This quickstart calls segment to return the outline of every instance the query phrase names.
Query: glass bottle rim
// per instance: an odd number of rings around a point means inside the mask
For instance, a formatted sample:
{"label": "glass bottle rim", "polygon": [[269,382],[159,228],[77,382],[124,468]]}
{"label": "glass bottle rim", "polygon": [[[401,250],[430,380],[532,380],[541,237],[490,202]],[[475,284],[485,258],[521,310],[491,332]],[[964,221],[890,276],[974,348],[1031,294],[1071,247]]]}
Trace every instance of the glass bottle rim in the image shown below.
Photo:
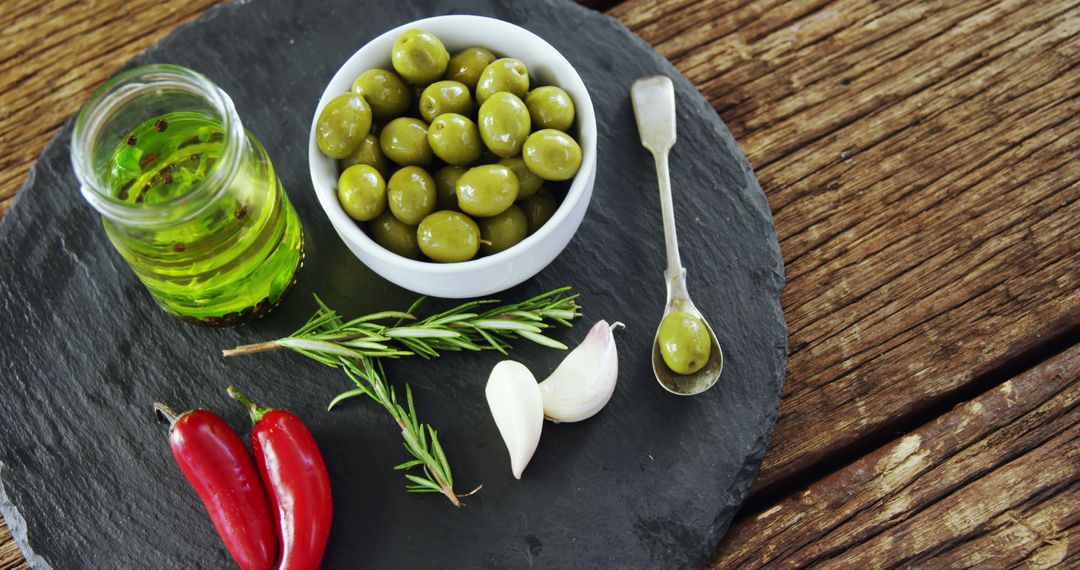
{"label": "glass bottle rim", "polygon": [[[179,223],[196,217],[225,193],[229,181],[235,177],[241,164],[244,129],[230,97],[207,77],[193,70],[173,64],[152,64],[133,68],[117,74],[96,90],[77,116],[71,138],[71,160],[85,200],[104,216],[126,225],[149,226],[164,223]],[[183,195],[159,203],[133,205],[112,195],[108,186],[95,171],[92,158],[98,134],[115,112],[129,102],[151,91],[163,88],[186,92],[205,99],[220,116],[225,135],[222,153],[205,178]]]}

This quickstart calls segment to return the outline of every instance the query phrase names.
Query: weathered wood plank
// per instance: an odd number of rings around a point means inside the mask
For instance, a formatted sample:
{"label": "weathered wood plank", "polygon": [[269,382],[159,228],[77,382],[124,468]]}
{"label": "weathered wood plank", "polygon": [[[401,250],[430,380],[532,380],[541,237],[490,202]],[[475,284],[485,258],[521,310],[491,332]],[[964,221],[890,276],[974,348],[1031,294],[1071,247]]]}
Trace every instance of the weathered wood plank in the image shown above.
{"label": "weathered wood plank", "polygon": [[714,568],[833,566],[878,568],[887,566],[970,567],[977,564],[1000,569],[1019,563],[1044,568],[1080,554],[1076,531],[1080,515],[1080,345],[1065,352],[975,398],[793,495],[753,518],[735,525],[719,548]]}
{"label": "weathered wood plank", "polygon": [[789,375],[774,437],[756,489],[774,486],[869,436],[888,431],[898,417],[929,407],[1016,356],[1080,324],[1080,142],[1080,71],[1080,10],[1076,1],[1032,4],[1015,0],[987,3],[846,0],[783,2],[685,0],[665,3],[627,2],[611,12],[669,57],[717,107],[754,165],[773,207],[789,280],[783,301],[791,332]]}
{"label": "weathered wood plank", "polygon": [[208,7],[223,0],[190,0],[182,2],[93,0],[89,2],[66,0],[43,2],[36,0],[6,0],[0,14],[0,134],[0,216],[7,210],[33,162],[61,124],[81,106],[91,92],[127,61],[163,37],[178,24],[192,20]]}
{"label": "weathered wood plank", "polygon": [[[889,431],[896,418],[938,402],[1004,362],[1080,324],[1077,264],[1080,253],[1080,163],[1077,159],[1080,11],[1075,0],[1028,4],[1013,0],[989,3],[845,0],[669,0],[627,3],[611,12],[665,53],[703,91],[735,133],[755,167],[775,211],[790,282],[783,301],[793,336],[789,378],[778,426],[757,487],[779,484],[868,436]],[[103,0],[89,3],[12,1],[0,13],[0,142],[0,214],[6,209],[32,162],[54,131],[116,67],[215,0],[181,3]],[[965,560],[1023,530],[1005,521],[948,547],[939,560]],[[1058,519],[1076,487],[1066,487],[1021,511],[1028,527],[1042,534],[1044,521]],[[4,554],[13,545],[0,527],[0,570],[17,562]]]}
{"label": "weathered wood plank", "polygon": [[24,570],[29,568],[19,549],[17,544],[11,536],[10,532],[4,519],[0,516],[0,570]]}

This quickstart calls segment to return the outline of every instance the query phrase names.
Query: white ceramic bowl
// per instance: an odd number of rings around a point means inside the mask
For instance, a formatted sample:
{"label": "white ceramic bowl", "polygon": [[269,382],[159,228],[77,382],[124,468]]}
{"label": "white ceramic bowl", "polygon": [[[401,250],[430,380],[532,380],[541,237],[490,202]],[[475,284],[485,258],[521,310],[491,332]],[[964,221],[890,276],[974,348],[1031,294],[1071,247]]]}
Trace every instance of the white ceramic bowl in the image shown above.
{"label": "white ceramic bowl", "polygon": [[[313,185],[321,205],[338,234],[357,258],[381,276],[402,287],[422,294],[451,298],[477,297],[504,290],[528,279],[548,265],[566,246],[578,228],[590,201],[595,179],[597,131],[592,103],[584,83],[568,61],[552,46],[535,34],[505,21],[480,16],[452,15],[418,20],[391,30],[370,41],[345,62],[326,87],[313,118],[309,144],[309,164]],[[315,124],[323,108],[333,97],[349,91],[355,78],[369,68],[391,69],[390,56],[393,42],[403,31],[418,27],[439,37],[451,54],[471,46],[486,47],[501,57],[513,57],[525,62],[534,85],[558,85],[571,95],[576,107],[576,137],[582,149],[582,164],[561,204],[551,219],[535,233],[516,245],[500,253],[465,262],[444,264],[411,260],[394,254],[374,242],[343,210],[335,194],[339,172],[337,162],[320,153],[315,138]]]}

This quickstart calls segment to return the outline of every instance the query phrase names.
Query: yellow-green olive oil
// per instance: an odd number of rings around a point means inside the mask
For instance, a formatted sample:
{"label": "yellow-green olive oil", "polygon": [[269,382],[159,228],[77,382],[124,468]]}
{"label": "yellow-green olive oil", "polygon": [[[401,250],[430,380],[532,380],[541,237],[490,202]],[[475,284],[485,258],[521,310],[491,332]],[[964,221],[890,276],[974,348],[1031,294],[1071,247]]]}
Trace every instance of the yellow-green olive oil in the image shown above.
{"label": "yellow-green olive oil", "polygon": [[163,308],[183,318],[209,324],[231,324],[265,312],[276,305],[292,282],[302,259],[302,231],[297,215],[285,194],[262,145],[252,136],[240,137],[241,144],[252,145],[236,159],[225,160],[227,137],[221,123],[208,115],[192,112],[176,112],[157,116],[139,125],[116,144],[106,175],[111,197],[133,208],[168,212],[168,223],[118,224],[106,218],[103,223],[111,240]]}

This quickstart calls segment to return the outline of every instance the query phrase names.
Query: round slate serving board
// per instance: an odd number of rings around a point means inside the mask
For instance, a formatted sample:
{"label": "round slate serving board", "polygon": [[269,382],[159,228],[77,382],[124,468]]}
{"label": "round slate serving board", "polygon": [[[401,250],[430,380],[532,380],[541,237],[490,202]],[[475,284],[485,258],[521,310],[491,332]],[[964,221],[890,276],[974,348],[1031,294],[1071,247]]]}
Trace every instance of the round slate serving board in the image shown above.
{"label": "round slate serving board", "polygon": [[[785,370],[786,328],[778,299],[785,278],[768,204],[737,145],[707,102],[673,67],[614,20],[567,2],[535,1],[358,3],[349,1],[263,0],[214,8],[193,24],[180,28],[134,63],[170,62],[201,70],[231,95],[247,128],[265,144],[307,230],[307,260],[298,285],[274,314],[247,326],[220,330],[190,326],[161,313],[107,240],[95,213],[81,200],[69,162],[70,121],[36,164],[0,232],[0,508],[32,565],[71,568],[192,568],[229,566],[230,560],[198,500],[169,456],[165,427],[152,420],[151,401],[216,410],[246,435],[248,419],[224,394],[233,382],[264,403],[289,408],[306,419],[327,460],[334,491],[334,524],[325,559],[327,568],[691,567],[706,563],[748,490],[769,440]],[[324,406],[349,384],[341,373],[286,352],[224,360],[219,349],[287,335],[311,314],[314,291],[346,315],[408,306],[414,296],[376,277],[349,254],[321,213],[309,183],[306,160],[307,129],[320,92],[341,62],[373,36],[412,19],[454,13],[489,15],[516,23],[546,38],[578,68],[595,101],[599,130],[599,166],[593,202],[579,232],[561,256],[540,275],[499,296],[511,302],[569,283],[580,293],[587,318],[552,335],[573,346],[597,318],[627,323],[617,334],[621,375],[614,399],[600,415],[580,424],[548,425],[523,481],[512,480],[506,453],[482,394],[497,354],[453,354],[436,361],[398,361],[387,368],[393,384],[412,383],[420,415],[439,428],[461,492],[485,485],[460,511],[437,495],[406,495],[403,479],[389,468],[406,459],[397,430],[375,404],[358,398],[330,413]],[[720,384],[697,398],[674,397],[657,386],[650,370],[650,344],[663,304],[663,243],[652,160],[639,145],[627,91],[634,78],[660,73],[673,77],[677,90],[679,142],[670,157],[675,201],[690,289],[721,339],[727,360]],[[512,354],[543,377],[557,365],[563,353],[521,343]]]}

